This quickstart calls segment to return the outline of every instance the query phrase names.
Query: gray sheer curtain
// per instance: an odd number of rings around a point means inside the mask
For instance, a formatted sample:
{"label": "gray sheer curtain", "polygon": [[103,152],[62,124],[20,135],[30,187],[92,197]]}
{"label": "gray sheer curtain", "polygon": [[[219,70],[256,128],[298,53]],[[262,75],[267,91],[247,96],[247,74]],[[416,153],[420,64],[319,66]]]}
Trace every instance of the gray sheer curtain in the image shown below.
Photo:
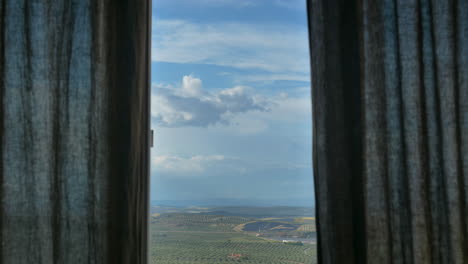
{"label": "gray sheer curtain", "polygon": [[148,107],[149,11],[149,0],[59,0],[55,1],[37,0],[0,0],[0,167],[0,263],[30,264],[35,263],[146,263],[148,176]]}
{"label": "gray sheer curtain", "polygon": [[314,118],[314,148],[320,263],[372,264],[431,263],[457,264],[468,263],[468,41],[468,1],[403,0],[361,1],[335,0],[308,0],[310,22]]}

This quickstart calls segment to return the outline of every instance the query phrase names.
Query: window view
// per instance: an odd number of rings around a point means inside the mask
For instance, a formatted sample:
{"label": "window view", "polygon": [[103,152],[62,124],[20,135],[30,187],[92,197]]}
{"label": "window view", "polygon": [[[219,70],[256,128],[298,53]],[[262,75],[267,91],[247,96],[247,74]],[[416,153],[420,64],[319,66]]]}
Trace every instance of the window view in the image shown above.
{"label": "window view", "polygon": [[316,245],[311,143],[312,137],[309,58],[306,5],[305,0],[153,0],[151,121],[154,132],[154,144],[151,155],[151,264],[215,264],[222,263],[309,264],[316,263]]}

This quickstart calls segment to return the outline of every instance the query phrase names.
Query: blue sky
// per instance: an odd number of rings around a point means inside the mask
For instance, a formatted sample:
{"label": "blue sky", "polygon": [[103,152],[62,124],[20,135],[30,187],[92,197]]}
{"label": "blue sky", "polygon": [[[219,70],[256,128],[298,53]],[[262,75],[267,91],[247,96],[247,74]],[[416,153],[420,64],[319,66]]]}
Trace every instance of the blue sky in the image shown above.
{"label": "blue sky", "polygon": [[309,62],[305,0],[153,0],[152,65],[152,126],[155,131],[155,145],[151,154],[151,200],[189,200],[222,199],[255,200],[287,205],[313,205],[313,189],[311,147],[311,120]]}

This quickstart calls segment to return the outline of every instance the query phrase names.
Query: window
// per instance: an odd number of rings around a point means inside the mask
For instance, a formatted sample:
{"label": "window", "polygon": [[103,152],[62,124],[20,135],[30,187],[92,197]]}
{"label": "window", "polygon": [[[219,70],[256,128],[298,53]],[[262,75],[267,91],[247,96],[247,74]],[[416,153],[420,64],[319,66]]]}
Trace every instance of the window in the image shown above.
{"label": "window", "polygon": [[193,263],[208,264],[237,262],[244,263],[316,263],[315,223],[311,147],[312,141],[309,55],[306,8],[305,0],[153,0],[152,73],[151,119],[155,137],[151,157],[151,226],[150,263],[161,264]]}

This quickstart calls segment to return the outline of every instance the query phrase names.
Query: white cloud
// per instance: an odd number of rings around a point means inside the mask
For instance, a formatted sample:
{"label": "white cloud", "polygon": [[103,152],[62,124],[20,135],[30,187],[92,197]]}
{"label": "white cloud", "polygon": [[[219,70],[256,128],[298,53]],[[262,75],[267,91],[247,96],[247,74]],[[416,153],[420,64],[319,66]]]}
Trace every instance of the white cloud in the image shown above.
{"label": "white cloud", "polygon": [[231,118],[231,126],[221,127],[216,128],[226,133],[230,133],[244,135],[249,135],[261,133],[267,131],[274,124],[279,124],[286,125],[297,124],[307,122],[307,123],[311,122],[311,99],[307,92],[302,97],[290,97],[286,92],[282,92],[275,96],[266,99],[270,102],[270,111],[266,112],[248,112],[237,114]]}
{"label": "white cloud", "polygon": [[[197,4],[205,4],[219,6],[227,5],[237,7],[247,7],[254,6],[258,4],[257,1],[253,0],[207,0],[197,0]],[[189,0],[191,1],[193,0]]]}
{"label": "white cloud", "polygon": [[250,115],[242,115],[240,116],[234,117],[232,121],[233,125],[227,128],[224,129],[227,131],[234,132],[235,134],[248,135],[257,134],[266,131],[269,127],[269,123],[264,120],[254,117]]}
{"label": "white cloud", "polygon": [[[185,6],[186,8],[189,7],[198,6],[221,7],[228,6],[232,8],[240,8],[256,6],[259,4],[259,0],[177,0],[177,4]],[[174,5],[174,0],[158,0],[156,4],[156,6],[158,6],[162,4],[170,5]]]}
{"label": "white cloud", "polygon": [[151,111],[152,117],[156,124],[161,126],[172,127],[188,126],[203,127],[219,124],[229,124],[230,119],[237,114],[252,111],[269,111],[268,107],[269,103],[267,99],[256,96],[253,96],[248,93],[249,88],[244,86],[238,86],[231,88],[222,90],[216,93],[210,93],[202,90],[202,81],[198,78],[189,75],[183,77],[181,88],[170,88],[166,86],[154,85],[152,98]]}
{"label": "white cloud", "polygon": [[222,76],[228,76],[233,79],[234,82],[239,83],[252,82],[271,83],[275,81],[293,81],[310,82],[311,80],[309,74],[301,73],[297,73],[283,74],[279,73],[257,74],[252,74],[246,73],[242,74],[230,72],[223,71],[216,74]]}
{"label": "white cloud", "polygon": [[179,177],[209,176],[208,174],[219,176],[220,172],[240,174],[246,173],[249,169],[251,172],[260,170],[291,169],[311,169],[311,161],[298,160],[290,161],[285,160],[281,162],[273,161],[266,159],[259,159],[254,161],[237,157],[218,155],[197,155],[187,156],[154,154],[151,158],[151,168],[154,172],[158,172]]}
{"label": "white cloud", "polygon": [[156,20],[154,24],[152,54],[152,61],[180,63],[189,63],[212,64],[224,66],[229,66],[242,69],[255,69],[267,71],[273,73],[279,73],[284,76],[291,75],[302,75],[305,79],[309,72],[308,41],[307,30],[281,25],[242,24],[240,23],[196,24],[180,20]]}
{"label": "white cloud", "polygon": [[293,123],[298,123],[311,120],[311,97],[306,93],[300,97],[291,97],[285,92],[280,92],[280,93],[267,99],[270,104],[270,111],[266,112],[252,112],[240,114],[233,118],[232,123],[242,124],[239,126],[247,126],[245,124],[252,124],[256,123],[259,125],[263,123],[280,122],[284,124]]}
{"label": "white cloud", "polygon": [[268,74],[270,75],[262,74],[258,74],[256,75],[247,75],[243,77],[242,77],[244,81],[279,81],[277,80],[286,81],[299,81],[310,82],[310,75],[306,74]]}
{"label": "white cloud", "polygon": [[279,6],[282,7],[284,7],[292,9],[305,9],[306,4],[306,0],[275,0],[274,3]]}
{"label": "white cloud", "polygon": [[185,76],[183,77],[182,86],[182,92],[189,96],[199,96],[201,92],[202,85],[202,81],[199,79],[189,75],[190,76]]}
{"label": "white cloud", "polygon": [[301,97],[289,97],[287,93],[281,93],[272,101],[276,103],[276,107],[273,107],[270,115],[261,115],[266,118],[270,118],[274,117],[274,120],[288,122],[303,122],[311,119],[311,109],[312,107],[310,94],[307,93]]}
{"label": "white cloud", "polygon": [[222,161],[226,158],[222,155],[214,155],[206,156],[198,155],[186,158],[177,156],[163,155],[153,156],[151,160],[152,165],[151,168],[157,171],[170,172],[176,175],[179,174],[186,176],[203,173],[210,164],[216,162]]}

